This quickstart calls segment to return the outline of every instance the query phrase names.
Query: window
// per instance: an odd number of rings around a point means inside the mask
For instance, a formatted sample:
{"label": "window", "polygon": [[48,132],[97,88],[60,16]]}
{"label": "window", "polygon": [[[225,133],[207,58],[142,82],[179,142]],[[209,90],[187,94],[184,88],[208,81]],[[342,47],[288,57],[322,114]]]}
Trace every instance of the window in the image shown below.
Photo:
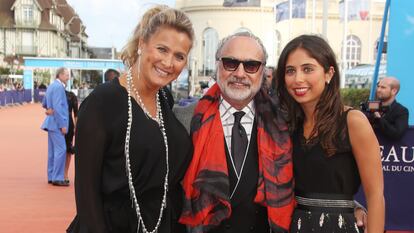
{"label": "window", "polygon": [[[381,55],[381,59],[380,63],[386,63],[387,61],[387,50],[388,42],[387,44],[387,39],[385,36],[384,40],[383,49],[383,53]],[[379,43],[379,39],[377,39],[374,45],[374,54],[373,61],[376,62],[378,50]]]}
{"label": "window", "polygon": [[203,66],[202,75],[204,76],[208,76],[212,74],[215,68],[215,53],[217,49],[218,43],[218,34],[216,30],[212,28],[207,28],[203,33]]}
{"label": "window", "polygon": [[33,22],[33,6],[29,5],[24,5],[22,6],[23,12],[23,21],[27,23],[29,23]]}
{"label": "window", "polygon": [[34,36],[33,32],[25,31],[23,32],[22,33],[22,45],[27,46],[33,46]]}
{"label": "window", "polygon": [[361,41],[358,37],[354,35],[351,35],[347,37],[346,46],[346,59],[347,65],[346,63],[346,68],[349,69],[359,64],[361,60]]}
{"label": "window", "polygon": [[70,49],[70,57],[75,58],[79,58],[80,56],[80,48],[75,46],[71,46]]}
{"label": "window", "polygon": [[23,31],[21,35],[21,43],[20,48],[21,48],[19,52],[23,54],[35,54],[37,51],[36,47],[34,45],[34,33],[31,31]]}

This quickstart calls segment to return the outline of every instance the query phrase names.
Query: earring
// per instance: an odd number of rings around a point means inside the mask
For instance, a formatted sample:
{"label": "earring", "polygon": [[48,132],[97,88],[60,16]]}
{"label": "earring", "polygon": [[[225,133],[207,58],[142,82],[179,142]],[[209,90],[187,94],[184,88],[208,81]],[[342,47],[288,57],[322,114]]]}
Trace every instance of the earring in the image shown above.
{"label": "earring", "polygon": [[326,83],[328,86],[330,82],[330,80],[327,80]]}
{"label": "earring", "polygon": [[140,56],[142,52],[141,53],[141,49],[137,49],[139,50],[137,52],[138,56]]}
{"label": "earring", "polygon": [[[137,77],[139,80],[140,68],[140,64],[141,56],[138,56],[137,65]],[[139,51],[138,54],[140,55],[141,50],[137,50]]]}

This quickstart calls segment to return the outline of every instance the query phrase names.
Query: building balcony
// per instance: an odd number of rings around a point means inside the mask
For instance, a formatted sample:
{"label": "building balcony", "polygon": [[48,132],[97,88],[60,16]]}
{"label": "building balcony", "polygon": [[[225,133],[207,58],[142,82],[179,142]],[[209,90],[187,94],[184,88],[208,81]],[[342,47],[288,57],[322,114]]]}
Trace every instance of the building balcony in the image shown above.
{"label": "building balcony", "polygon": [[37,55],[37,46],[20,46],[16,47],[16,54],[21,55]]}

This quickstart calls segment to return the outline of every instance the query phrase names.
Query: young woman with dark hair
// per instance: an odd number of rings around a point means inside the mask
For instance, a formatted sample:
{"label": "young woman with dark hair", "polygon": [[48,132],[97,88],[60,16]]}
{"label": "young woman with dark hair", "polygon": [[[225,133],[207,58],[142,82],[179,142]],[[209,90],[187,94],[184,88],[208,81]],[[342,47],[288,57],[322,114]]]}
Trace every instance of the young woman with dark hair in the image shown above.
{"label": "young woman with dark hair", "polygon": [[297,206],[293,215],[290,232],[360,232],[355,220],[353,196],[358,190],[362,182],[369,210],[367,229],[371,232],[384,232],[384,212],[383,181],[379,145],[375,135],[367,119],[363,113],[343,105],[340,95],[340,77],[335,55],[327,42],[318,36],[308,35],[302,35],[289,42],[282,52],[278,64],[277,75],[277,90],[281,103],[282,108],[287,112],[289,126],[293,136],[293,160]]}

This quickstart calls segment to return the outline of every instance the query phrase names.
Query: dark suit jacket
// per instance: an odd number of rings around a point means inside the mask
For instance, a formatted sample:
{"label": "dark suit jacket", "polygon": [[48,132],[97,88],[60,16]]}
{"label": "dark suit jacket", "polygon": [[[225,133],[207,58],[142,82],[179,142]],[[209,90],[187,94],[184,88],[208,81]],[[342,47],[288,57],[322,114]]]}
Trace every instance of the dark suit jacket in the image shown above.
{"label": "dark suit jacket", "polygon": [[374,121],[374,129],[380,130],[380,133],[389,139],[393,140],[397,140],[401,138],[408,127],[408,121],[409,113],[407,108],[406,108],[396,101],[394,101],[389,107],[387,111],[383,114],[381,118],[376,118]]}
{"label": "dark suit jacket", "polygon": [[[258,172],[258,158],[257,135],[257,129],[256,124],[254,124],[250,141],[249,149],[240,182],[236,191],[231,201],[232,211],[230,218],[225,220],[216,228],[207,233],[268,233],[270,232],[266,208],[253,202],[257,192]],[[235,173],[231,166],[230,156],[226,147],[226,157],[229,171],[230,193],[233,189],[237,182],[236,174]]]}
{"label": "dark suit jacket", "polygon": [[[258,158],[257,135],[257,128],[256,123],[254,123],[249,148],[249,152],[247,156],[244,169],[239,186],[231,201],[232,209],[232,213],[229,219],[224,220],[218,227],[211,230],[207,233],[270,233],[267,213],[267,209],[253,202],[257,192],[258,172]],[[196,102],[184,107],[174,107],[173,110],[177,118],[189,131],[191,119],[196,105]],[[230,190],[232,190],[236,184],[237,180],[236,176],[230,165],[231,163],[227,147],[226,150],[226,158],[229,170],[229,174]]]}
{"label": "dark suit jacket", "polygon": [[183,124],[189,134],[190,132],[190,130],[191,120],[194,113],[194,110],[198,102],[196,101],[193,102],[185,106],[182,106],[174,105],[173,109],[172,109],[177,119]]}

